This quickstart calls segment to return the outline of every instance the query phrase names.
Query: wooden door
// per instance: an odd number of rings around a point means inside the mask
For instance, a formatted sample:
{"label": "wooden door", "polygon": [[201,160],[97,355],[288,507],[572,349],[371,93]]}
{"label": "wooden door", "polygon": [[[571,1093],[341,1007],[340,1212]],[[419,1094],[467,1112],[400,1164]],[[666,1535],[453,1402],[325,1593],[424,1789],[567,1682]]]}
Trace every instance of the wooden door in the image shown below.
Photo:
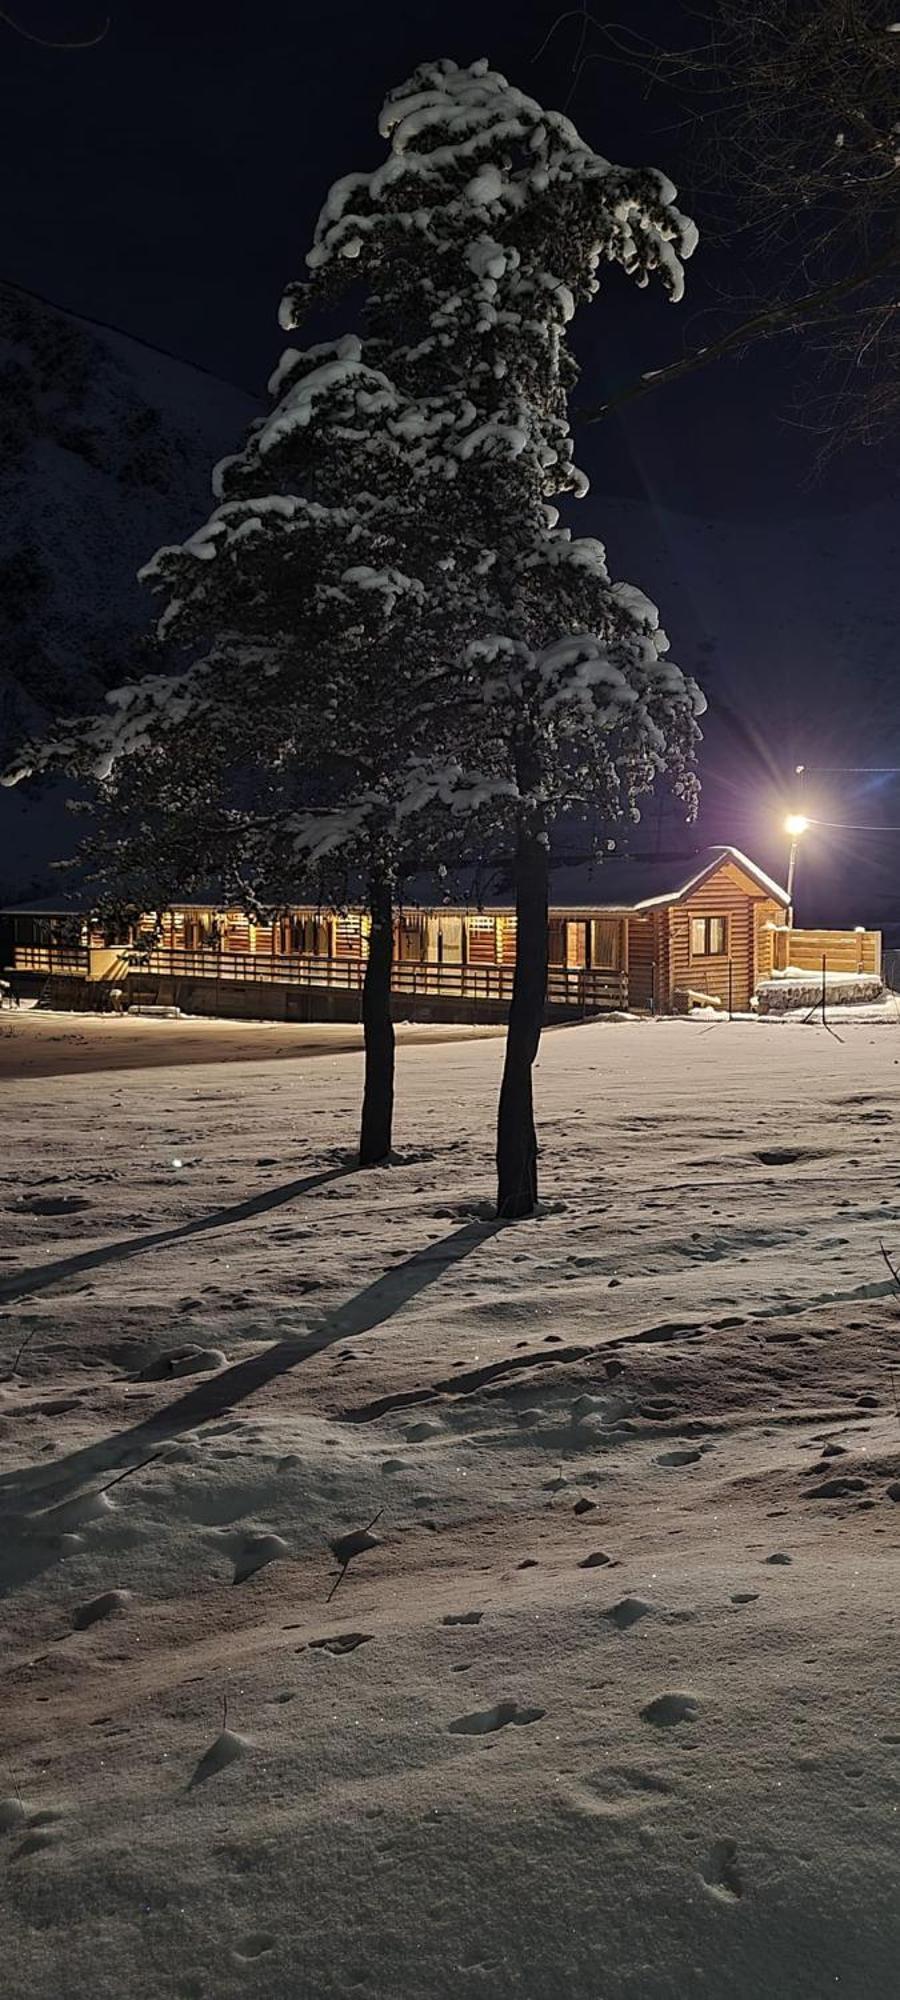
{"label": "wooden door", "polygon": [[568,920],[566,927],[566,964],[568,968],[583,969],[587,963],[587,944],[588,928],[586,922],[581,920]]}
{"label": "wooden door", "polygon": [[617,971],[622,969],[622,920],[617,918],[600,918],[592,921],[591,962],[594,968],[600,970]]}

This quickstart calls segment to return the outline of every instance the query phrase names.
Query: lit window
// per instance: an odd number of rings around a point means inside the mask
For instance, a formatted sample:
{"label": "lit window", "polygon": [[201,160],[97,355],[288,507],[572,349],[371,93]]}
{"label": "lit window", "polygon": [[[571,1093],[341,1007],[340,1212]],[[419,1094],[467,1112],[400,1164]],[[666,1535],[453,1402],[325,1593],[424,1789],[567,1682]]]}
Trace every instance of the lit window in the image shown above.
{"label": "lit window", "polygon": [[727,955],[728,941],[727,918],[723,916],[692,917],[690,931],[690,948],[692,958],[722,957]]}

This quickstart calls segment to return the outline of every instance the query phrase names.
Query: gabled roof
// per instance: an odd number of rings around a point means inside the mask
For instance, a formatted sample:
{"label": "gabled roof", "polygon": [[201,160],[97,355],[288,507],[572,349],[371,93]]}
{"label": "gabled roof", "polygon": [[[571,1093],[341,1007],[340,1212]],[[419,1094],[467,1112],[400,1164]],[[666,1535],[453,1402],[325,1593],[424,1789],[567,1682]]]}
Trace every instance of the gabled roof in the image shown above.
{"label": "gabled roof", "polygon": [[0,908],[0,916],[83,916],[89,907],[88,899],[73,890],[69,895],[65,891]]}
{"label": "gabled roof", "polygon": [[[726,844],[679,857],[621,858],[615,855],[575,864],[551,866],[550,909],[589,913],[649,910],[681,901],[726,862],[731,862],[754,882],[761,893],[785,908],[789,903],[788,891],[737,848]],[[514,896],[511,890],[492,895],[473,873],[459,872],[453,876],[451,893],[429,876],[409,885],[402,900],[405,908],[452,911],[466,908],[505,912],[514,910]],[[73,890],[70,901],[61,895],[5,908],[0,915],[76,915],[86,907]],[[195,894],[175,901],[174,908],[186,909],[237,907],[212,887],[204,898]],[[310,908],[314,905],[298,901],[297,908]]]}
{"label": "gabled roof", "polygon": [[[607,858],[573,866],[551,868],[550,903],[553,910],[613,911],[648,910],[681,901],[727,861],[739,868],[756,884],[760,892],[786,908],[789,901],[787,891],[737,848],[722,845],[677,858]],[[512,907],[512,900],[505,904],[491,900],[486,907]]]}
{"label": "gabled roof", "polygon": [[636,907],[647,908],[684,899],[695,888],[725,862],[730,861],[751,878],[773,900],[787,907],[790,901],[787,889],[780,885],[740,850],[730,845],[721,845],[708,850],[708,860],[677,888],[645,897]]}

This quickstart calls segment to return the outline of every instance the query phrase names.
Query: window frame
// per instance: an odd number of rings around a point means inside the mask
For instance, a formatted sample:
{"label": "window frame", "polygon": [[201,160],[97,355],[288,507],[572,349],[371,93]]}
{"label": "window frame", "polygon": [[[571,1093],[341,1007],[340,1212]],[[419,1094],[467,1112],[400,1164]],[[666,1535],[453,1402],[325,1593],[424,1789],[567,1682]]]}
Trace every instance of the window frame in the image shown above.
{"label": "window frame", "polygon": [[[727,960],[730,955],[730,919],[728,913],[699,913],[689,915],[689,951],[691,961]],[[712,931],[714,925],[722,925],[723,943],[721,949],[712,949]],[[703,925],[704,948],[698,952],[695,948],[694,931],[696,925]]]}

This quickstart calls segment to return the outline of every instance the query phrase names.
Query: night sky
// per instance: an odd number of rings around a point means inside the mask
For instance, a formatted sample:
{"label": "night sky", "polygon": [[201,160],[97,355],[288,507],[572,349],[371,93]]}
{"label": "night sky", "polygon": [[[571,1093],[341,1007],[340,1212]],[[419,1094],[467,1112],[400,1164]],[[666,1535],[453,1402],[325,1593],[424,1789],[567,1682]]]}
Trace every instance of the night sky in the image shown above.
{"label": "night sky", "polygon": [[[0,26],[3,114],[0,141],[5,206],[3,274],[57,303],[109,322],[256,392],[264,384],[280,342],[275,316],[284,281],[299,272],[319,205],[333,178],[377,162],[384,150],[374,128],[383,94],[422,60],[443,53],[465,62],[482,54],[550,106],[562,106],[569,93],[580,22],[563,20],[540,55],[540,46],[562,10],[550,0],[379,6],[368,0],[214,0],[113,0],[110,30],[98,47],[67,52],[40,48]],[[587,437],[582,448],[606,492],[648,493],[661,505],[738,512],[766,505],[826,508],[868,495],[888,477],[888,460],[855,453],[809,491],[810,441],[789,423],[797,356],[789,340],[664,392]],[[692,260],[686,302],[673,308],[658,288],[641,295],[616,272],[579,336],[586,402],[705,338],[720,290],[745,284],[749,273],[727,249],[708,245]],[[705,190],[696,184],[691,136],[674,101],[657,90],[648,99],[639,76],[606,60],[586,67],[569,109],[590,142],[613,159],[658,164],[677,180],[684,204],[703,226]],[[106,0],[18,0],[18,20],[42,35],[88,34],[102,22]],[[632,27],[683,41],[697,30],[681,7],[640,0],[622,11]]]}
{"label": "night sky", "polygon": [[[361,0],[112,0],[110,31],[97,47],[67,52],[36,46],[0,24],[0,168],[5,199],[2,275],[64,306],[122,329],[259,394],[281,346],[276,314],[285,280],[300,273],[318,208],[333,178],[384,156],[375,125],[383,94],[423,60],[444,54],[464,63],[482,55],[549,106],[565,106],[581,22],[565,19],[538,53],[561,9],[547,0],[455,0],[455,4],[381,5]],[[616,497],[734,523],[824,518],[883,501],[896,486],[893,449],[844,453],[816,478],[810,437],[789,420],[801,376],[802,344],[788,339],[762,346],[740,363],[722,362],[579,434],[579,458],[591,476],[593,495],[578,512],[578,528],[613,542]],[[576,344],[584,368],[579,394],[590,403],[708,338],[718,300],[748,284],[747,252],[702,240],[710,196],[697,177],[690,129],[671,97],[646,93],[636,73],[599,59],[588,64],[568,109],[590,143],[613,159],[659,165],[670,174],[702,232],[682,306],[671,306],[659,286],[641,294],[618,272],[609,273],[596,308],[583,317]],[[17,0],[17,20],[37,34],[88,36],[103,20],[105,0]],[[697,25],[680,6],[637,0],[597,12],[669,41],[693,39]],[[828,632],[813,634],[808,670],[794,660],[794,707],[802,711],[813,690]],[[654,593],[654,575],[619,561],[615,567]],[[900,822],[900,782],[890,815]]]}

